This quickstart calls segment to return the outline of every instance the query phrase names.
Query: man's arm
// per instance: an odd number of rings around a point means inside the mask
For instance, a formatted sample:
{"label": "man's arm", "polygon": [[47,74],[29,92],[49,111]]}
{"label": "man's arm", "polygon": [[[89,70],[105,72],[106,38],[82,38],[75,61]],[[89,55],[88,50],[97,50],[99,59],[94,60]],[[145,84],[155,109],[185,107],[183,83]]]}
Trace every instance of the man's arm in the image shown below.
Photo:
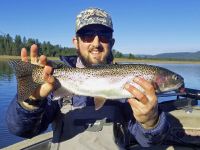
{"label": "man's arm", "polygon": [[17,99],[17,95],[10,104],[7,111],[6,119],[9,131],[14,134],[18,136],[26,138],[30,138],[34,136],[39,134],[47,129],[49,124],[52,122],[59,111],[59,107],[57,101],[45,100],[44,99],[45,102],[37,109],[31,110],[27,110],[22,107],[18,102]]}
{"label": "man's arm", "polygon": [[159,106],[158,109],[158,114],[159,118],[157,123],[154,127],[150,129],[146,129],[134,118],[132,114],[133,112],[130,105],[127,102],[126,104],[126,100],[122,100],[120,104],[120,107],[122,111],[121,113],[123,114],[124,121],[128,123],[128,127],[127,125],[129,131],[133,136],[136,141],[143,147],[149,147],[158,144],[162,143],[163,139],[168,135],[169,127],[170,129],[170,124],[167,120],[167,116],[166,113],[159,109]]}
{"label": "man's arm", "polygon": [[146,129],[138,122],[132,121],[134,120],[129,121],[129,123],[128,128],[132,135],[134,135],[135,138],[139,144],[143,147],[149,147],[153,145],[162,143],[163,139],[167,136],[170,126],[169,122],[167,122],[167,114],[166,116],[165,112],[160,112],[159,115],[159,119],[155,127],[151,129]]}
{"label": "man's arm", "polygon": [[[45,55],[41,55],[39,59],[38,54],[38,48],[36,44],[33,44],[30,49],[30,59],[31,63],[37,65],[44,66],[43,74],[42,76],[44,80],[44,84],[43,84],[35,89],[30,96],[29,99],[25,100],[17,99],[17,95],[14,99],[10,105],[8,109],[7,116],[7,122],[9,130],[14,134],[15,134],[22,137],[33,137],[33,136],[38,134],[45,130],[48,126],[48,125],[53,119],[58,111],[58,104],[53,104],[56,102],[48,101],[47,102],[47,97],[53,89],[54,87],[55,80],[53,76],[51,75],[53,68],[48,65],[47,58]],[[28,54],[26,49],[22,47],[21,54],[21,60],[25,62],[28,62]]]}
{"label": "man's arm", "polygon": [[139,77],[137,77],[133,79],[134,82],[141,86],[144,90],[145,91],[142,91],[133,86],[129,84],[126,84],[125,87],[132,95],[132,97],[128,99],[128,103],[130,104],[132,110],[131,115],[132,113],[132,116],[129,123],[129,128],[130,132],[134,135],[136,139],[140,144],[142,146],[147,147],[153,144],[156,144],[161,142],[167,133],[169,128],[169,125],[167,121],[165,113],[161,112],[158,108],[158,104],[157,97],[155,93],[155,90],[152,84],[146,80]]}

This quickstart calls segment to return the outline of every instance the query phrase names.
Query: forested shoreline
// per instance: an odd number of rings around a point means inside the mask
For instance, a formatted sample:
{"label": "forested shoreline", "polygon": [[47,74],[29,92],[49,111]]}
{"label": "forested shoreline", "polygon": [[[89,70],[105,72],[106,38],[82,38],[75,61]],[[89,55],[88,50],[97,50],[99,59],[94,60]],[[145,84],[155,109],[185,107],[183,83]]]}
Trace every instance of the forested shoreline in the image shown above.
{"label": "forested shoreline", "polygon": [[[16,35],[14,38],[8,34],[4,35],[0,35],[0,55],[17,56],[19,56],[22,48],[24,47],[26,48],[28,52],[30,52],[30,48],[32,44],[37,44],[39,47],[39,54],[43,54],[49,57],[57,57],[61,55],[76,55],[76,50],[75,48],[67,47],[63,47],[59,45],[54,45],[49,42],[43,41],[45,42],[41,42],[37,39],[22,37],[20,35]],[[121,52],[114,50],[113,49],[113,54],[115,58],[134,58],[134,56],[133,54],[129,54],[129,55],[125,57]]]}
{"label": "forested shoreline", "polygon": [[23,39],[20,35],[16,35],[13,39],[9,34],[6,35],[0,35],[0,55],[6,55],[15,56],[19,56],[21,51],[21,48],[25,47],[29,53],[30,49],[30,46],[33,44],[37,44],[39,47],[39,53],[47,56],[56,57],[60,55],[75,55],[76,53],[75,48],[62,47],[59,45],[54,45],[49,42],[41,42],[37,39],[23,37]]}
{"label": "forested shoreline", "polygon": [[[39,47],[39,55],[43,54],[49,57],[67,56],[72,55],[76,55],[76,49],[72,47],[63,47],[60,45],[54,45],[49,42],[50,41],[46,42],[46,41],[41,42],[37,39],[22,37],[20,35],[16,35],[13,39],[9,34],[3,34],[5,35],[0,35],[0,55],[11,56],[20,56],[21,49],[24,47],[26,48],[28,52],[30,52],[30,48],[32,44],[37,44]],[[117,50],[112,50],[112,51],[114,58],[123,58],[131,60],[148,60],[175,61],[186,61],[199,62],[200,55],[200,51],[196,52],[178,53],[166,53],[158,55],[140,56],[136,56],[131,53],[127,54],[124,54]],[[170,54],[169,58],[167,56]],[[178,56],[183,56],[179,58]]]}

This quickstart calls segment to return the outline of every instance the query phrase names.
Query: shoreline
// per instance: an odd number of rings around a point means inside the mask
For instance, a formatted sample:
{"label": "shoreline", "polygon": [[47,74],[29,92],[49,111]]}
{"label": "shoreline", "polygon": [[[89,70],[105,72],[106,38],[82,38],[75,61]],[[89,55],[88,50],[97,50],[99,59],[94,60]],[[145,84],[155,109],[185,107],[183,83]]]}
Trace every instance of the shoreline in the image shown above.
{"label": "shoreline", "polygon": [[154,59],[156,60],[152,59],[135,59],[119,58],[115,58],[114,61],[120,63],[118,62],[123,63],[123,62],[136,63],[153,63],[157,64],[155,63],[160,64],[200,64],[200,59],[199,61],[193,60],[195,61],[189,60],[158,60]]}
{"label": "shoreline", "polygon": [[[114,62],[121,63],[129,62],[130,63],[151,63],[166,64],[200,64],[200,59],[199,61],[193,60],[195,61],[189,60],[161,60],[145,59],[136,59],[120,58],[116,58],[115,57]],[[0,55],[0,61],[6,61],[10,59],[20,59],[20,56],[12,56],[4,55]],[[57,57],[48,57],[49,60],[59,60],[59,58]]]}

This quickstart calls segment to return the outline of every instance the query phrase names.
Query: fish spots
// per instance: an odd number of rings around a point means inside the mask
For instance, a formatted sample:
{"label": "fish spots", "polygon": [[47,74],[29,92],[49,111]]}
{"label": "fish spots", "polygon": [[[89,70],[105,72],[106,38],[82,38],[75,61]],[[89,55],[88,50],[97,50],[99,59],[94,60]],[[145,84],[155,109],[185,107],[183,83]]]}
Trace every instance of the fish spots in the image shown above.
{"label": "fish spots", "polygon": [[[91,96],[92,97],[98,96],[103,97],[108,99],[112,99],[129,98],[131,94],[122,87],[128,82],[135,84],[132,80],[136,77],[142,78],[152,83],[154,83],[161,92],[165,92],[179,88],[183,83],[183,78],[177,74],[167,69],[155,66],[143,64],[120,64],[116,65],[102,65],[85,68],[71,68],[64,66],[60,68],[55,68],[53,74],[55,78],[59,83],[59,87],[63,87],[63,89],[74,94],[79,95]],[[30,93],[36,86],[35,82],[36,83],[43,83],[43,67],[36,67],[36,65],[32,65],[28,63],[22,62],[14,62],[13,64],[17,71],[16,72],[18,79],[27,76],[31,76],[31,79],[23,79],[23,81],[17,81],[20,82],[18,87],[19,89],[20,97],[27,97]]]}

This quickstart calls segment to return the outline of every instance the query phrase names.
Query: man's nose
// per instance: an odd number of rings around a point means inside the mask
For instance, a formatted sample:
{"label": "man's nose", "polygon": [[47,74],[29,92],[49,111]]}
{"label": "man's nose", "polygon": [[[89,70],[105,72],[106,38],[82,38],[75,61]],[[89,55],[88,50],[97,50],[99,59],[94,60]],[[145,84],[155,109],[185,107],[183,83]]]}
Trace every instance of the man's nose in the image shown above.
{"label": "man's nose", "polygon": [[98,36],[99,35],[96,35],[92,43],[95,47],[98,47],[100,44],[100,40]]}

